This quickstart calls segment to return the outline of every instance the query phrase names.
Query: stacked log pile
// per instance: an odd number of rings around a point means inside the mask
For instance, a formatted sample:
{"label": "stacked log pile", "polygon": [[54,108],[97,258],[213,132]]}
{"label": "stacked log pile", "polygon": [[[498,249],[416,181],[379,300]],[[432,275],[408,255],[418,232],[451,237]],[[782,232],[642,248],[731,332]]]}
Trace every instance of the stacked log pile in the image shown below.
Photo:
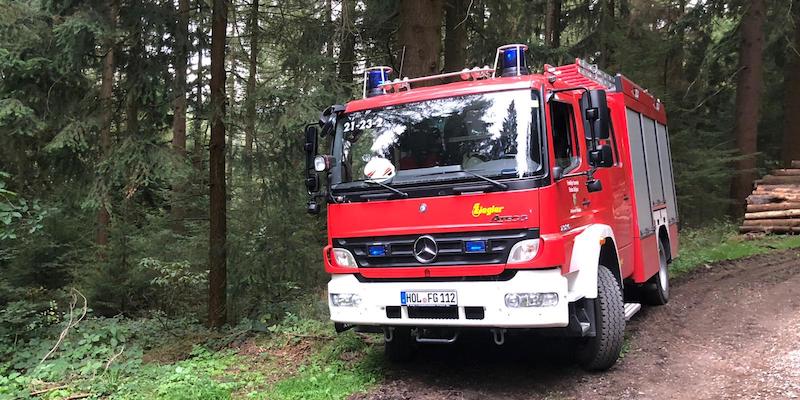
{"label": "stacked log pile", "polygon": [[744,222],[740,228],[740,232],[800,233],[800,161],[793,161],[790,169],[774,169],[770,174],[755,182],[755,191],[748,197]]}

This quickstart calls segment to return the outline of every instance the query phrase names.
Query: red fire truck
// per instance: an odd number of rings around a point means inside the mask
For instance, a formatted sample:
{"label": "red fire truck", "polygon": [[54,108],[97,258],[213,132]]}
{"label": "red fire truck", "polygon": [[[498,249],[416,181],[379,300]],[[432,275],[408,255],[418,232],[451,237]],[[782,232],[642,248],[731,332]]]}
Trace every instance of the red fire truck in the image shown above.
{"label": "red fire truck", "polygon": [[[391,67],[368,68],[364,75],[364,98],[325,109],[318,124],[306,126],[306,185],[310,194],[309,213],[319,213],[321,201],[327,202],[328,242],[323,251],[325,270],[332,275],[328,286],[330,315],[338,332],[351,328],[384,333],[387,359],[408,360],[420,343],[450,343],[469,328],[486,330],[500,346],[508,333],[524,330],[572,338],[577,362],[588,370],[604,370],[615,364],[622,346],[626,320],[644,304],[663,305],[669,298],[668,265],[678,252],[677,212],[665,109],[658,99],[622,75],[611,76],[584,61],[556,67],[545,65],[541,74],[530,74],[525,58],[526,45],[509,45],[498,48],[494,66],[414,79],[390,79]],[[331,147],[318,156],[318,140],[327,135]]]}

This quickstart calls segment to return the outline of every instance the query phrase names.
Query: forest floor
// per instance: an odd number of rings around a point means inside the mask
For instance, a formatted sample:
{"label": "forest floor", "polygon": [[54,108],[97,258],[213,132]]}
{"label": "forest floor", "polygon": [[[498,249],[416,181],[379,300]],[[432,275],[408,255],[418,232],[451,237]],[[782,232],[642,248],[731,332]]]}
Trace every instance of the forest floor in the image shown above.
{"label": "forest floor", "polygon": [[566,352],[551,346],[543,353],[533,338],[519,337],[500,347],[493,345],[488,338],[477,338],[451,346],[425,347],[412,365],[387,369],[384,382],[365,394],[355,395],[355,399],[612,399],[715,399],[734,398],[757,399],[796,398],[800,395],[800,251],[792,249],[753,256],[738,260],[702,265],[674,280],[669,305],[644,309],[629,322],[623,358],[611,370],[604,373],[587,373],[564,361]]}
{"label": "forest floor", "polygon": [[665,307],[644,308],[629,322],[623,355],[617,365],[605,373],[586,373],[569,362],[569,347],[527,336],[510,336],[504,346],[495,346],[487,335],[467,337],[452,346],[425,346],[412,364],[397,366],[383,360],[381,334],[334,333],[328,320],[326,295],[319,290],[298,298],[277,323],[257,328],[251,321],[220,331],[210,331],[195,322],[161,318],[87,318],[70,330],[56,352],[45,363],[40,360],[51,349],[67,320],[55,324],[10,352],[11,359],[0,359],[0,399],[131,399],[154,398],[169,400],[250,398],[257,399],[313,400],[350,398],[355,400],[418,399],[641,399],[794,398],[800,396],[800,236],[739,236],[729,225],[682,231],[681,257],[671,265],[672,299]]}

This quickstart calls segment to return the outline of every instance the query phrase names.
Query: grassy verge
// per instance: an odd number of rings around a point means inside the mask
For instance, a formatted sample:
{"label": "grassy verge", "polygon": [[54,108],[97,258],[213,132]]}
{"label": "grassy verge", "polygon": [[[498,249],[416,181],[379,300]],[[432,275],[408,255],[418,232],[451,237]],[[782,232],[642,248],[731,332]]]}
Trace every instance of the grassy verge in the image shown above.
{"label": "grassy verge", "polygon": [[[0,399],[65,399],[69,398],[110,399],[267,399],[290,400],[342,399],[353,393],[367,390],[382,378],[385,367],[380,352],[379,338],[363,337],[351,332],[335,335],[327,318],[324,296],[316,294],[297,300],[297,306],[286,314],[280,323],[270,326],[245,324],[222,332],[212,332],[195,323],[161,318],[87,318],[69,330],[64,339],[48,359],[41,362],[69,321],[69,313],[50,313],[26,338],[19,335],[0,336]],[[681,254],[670,269],[674,277],[710,263],[740,258],[779,249],[800,248],[800,236],[741,236],[736,234],[736,226],[720,224],[701,229],[685,230],[681,233]],[[0,315],[7,319],[14,310],[8,306]],[[77,310],[72,313],[76,318],[81,312]]]}
{"label": "grassy verge", "polygon": [[[55,325],[45,334],[17,344],[13,349],[0,349],[10,359],[0,361],[0,399],[66,399],[70,398],[107,399],[166,399],[170,400],[207,399],[341,399],[353,393],[366,390],[378,380],[383,368],[382,358],[371,340],[349,332],[339,335],[334,334],[326,316],[317,314],[315,310],[324,309],[324,304],[316,304],[297,314],[288,314],[280,324],[269,326],[266,332],[254,333],[246,325],[219,332],[212,332],[194,323],[151,319],[112,319],[88,318],[72,328],[53,355],[44,362],[40,361],[53,345],[67,321]],[[311,296],[303,301],[320,302],[319,296]]]}
{"label": "grassy verge", "polygon": [[800,235],[768,235],[750,236],[738,235],[736,225],[721,223],[704,228],[682,230],[680,238],[680,255],[670,267],[671,277],[677,277],[707,264],[720,261],[737,259],[764,253],[778,249],[800,248]]}

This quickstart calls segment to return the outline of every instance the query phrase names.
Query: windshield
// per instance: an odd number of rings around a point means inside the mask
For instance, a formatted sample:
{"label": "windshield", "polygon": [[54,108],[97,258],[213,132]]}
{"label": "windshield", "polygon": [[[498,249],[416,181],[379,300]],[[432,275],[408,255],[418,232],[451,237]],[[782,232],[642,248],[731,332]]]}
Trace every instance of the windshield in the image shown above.
{"label": "windshield", "polygon": [[343,115],[338,118],[334,150],[334,155],[342,167],[333,173],[333,183],[360,182],[369,179],[376,180],[375,171],[393,185],[459,178],[475,179],[474,175],[462,172],[466,171],[488,177],[521,177],[542,173],[541,143],[539,132],[539,98],[534,90],[513,90],[438,99],[406,104],[375,110],[366,110]]}

